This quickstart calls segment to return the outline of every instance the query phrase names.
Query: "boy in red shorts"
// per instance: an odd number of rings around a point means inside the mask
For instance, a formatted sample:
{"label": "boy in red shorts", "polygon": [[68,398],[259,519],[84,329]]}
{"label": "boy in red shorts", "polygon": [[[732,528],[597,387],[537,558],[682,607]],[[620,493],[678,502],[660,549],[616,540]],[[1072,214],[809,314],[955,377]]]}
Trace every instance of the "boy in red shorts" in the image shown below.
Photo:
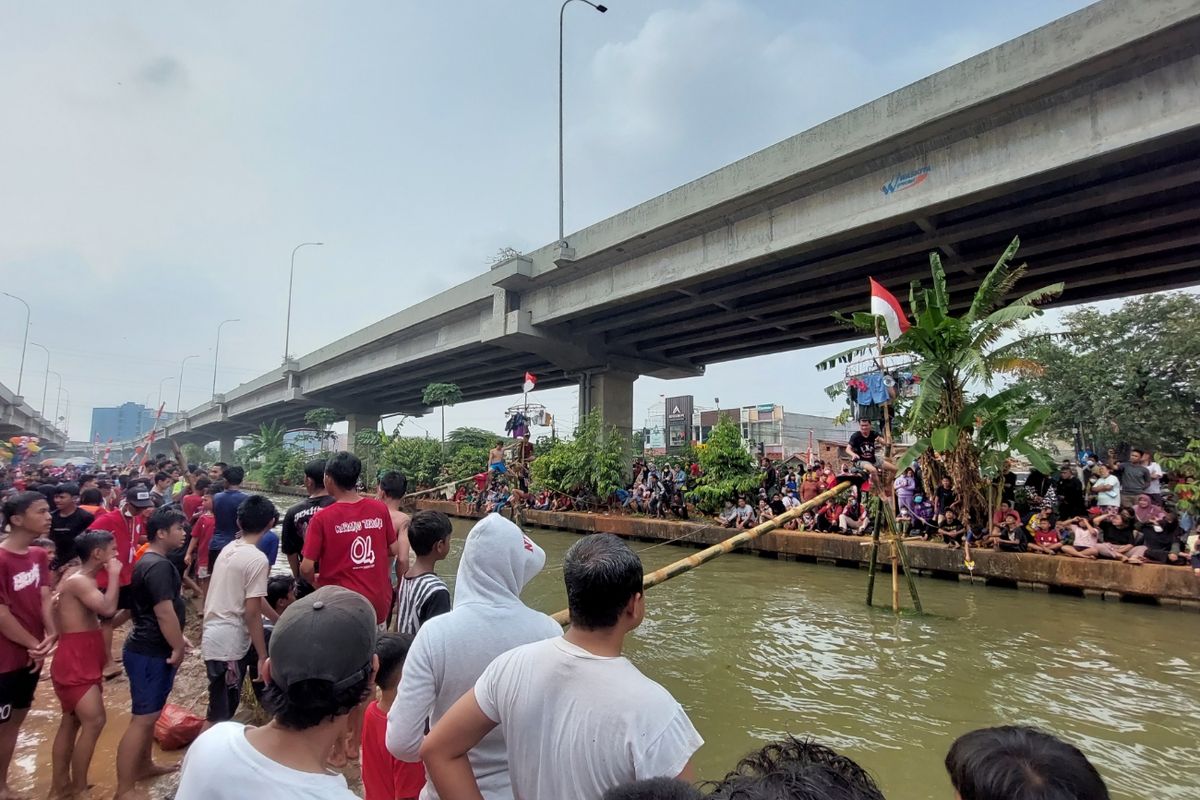
{"label": "boy in red shorts", "polygon": [[[51,667],[53,687],[62,705],[62,718],[53,747],[53,776],[51,797],[86,795],[88,785],[87,774],[96,744],[106,721],[102,692],[103,670],[107,653],[98,617],[112,617],[117,610],[121,561],[117,556],[115,538],[111,532],[95,530],[80,534],[74,541],[75,552],[81,563],[79,569],[60,582],[57,618],[60,636]],[[108,575],[107,589],[102,592],[98,587],[97,575],[103,571]]]}

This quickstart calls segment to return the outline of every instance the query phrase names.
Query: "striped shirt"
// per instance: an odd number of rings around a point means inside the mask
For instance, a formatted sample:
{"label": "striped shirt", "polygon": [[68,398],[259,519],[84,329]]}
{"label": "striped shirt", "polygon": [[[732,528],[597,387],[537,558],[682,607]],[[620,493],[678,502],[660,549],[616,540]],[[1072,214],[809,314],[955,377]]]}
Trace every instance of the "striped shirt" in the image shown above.
{"label": "striped shirt", "polygon": [[432,572],[410,578],[406,576],[402,578],[398,589],[397,632],[415,635],[423,623],[433,617],[451,610],[451,600],[448,588],[442,579]]}

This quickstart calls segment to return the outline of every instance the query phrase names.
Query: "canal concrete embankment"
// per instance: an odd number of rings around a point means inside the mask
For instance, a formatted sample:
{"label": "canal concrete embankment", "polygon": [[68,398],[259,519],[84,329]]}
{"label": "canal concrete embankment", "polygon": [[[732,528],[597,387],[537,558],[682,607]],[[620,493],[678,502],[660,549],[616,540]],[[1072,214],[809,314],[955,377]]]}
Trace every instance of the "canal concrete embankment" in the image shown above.
{"label": "canal concrete embankment", "polygon": [[[992,586],[1061,593],[1107,600],[1152,603],[1200,611],[1200,581],[1189,568],[1147,564],[1134,566],[1112,561],[1096,561],[1057,556],[997,552],[979,549],[971,551],[976,565],[972,574],[964,567],[963,550],[952,550],[940,544],[916,541],[907,543],[909,564],[916,574],[941,579],[983,583]],[[584,534],[604,532],[634,539],[663,542],[692,547],[706,547],[727,538],[735,532],[708,523],[659,520],[644,517],[571,512],[524,511],[526,524]],[[846,567],[866,567],[869,547],[864,546],[867,538],[820,533],[777,531],[750,543],[744,550],[766,557],[817,562]],[[448,501],[420,500],[417,508],[436,509],[454,517],[477,518],[483,514]],[[882,555],[887,558],[890,550],[885,544]]]}

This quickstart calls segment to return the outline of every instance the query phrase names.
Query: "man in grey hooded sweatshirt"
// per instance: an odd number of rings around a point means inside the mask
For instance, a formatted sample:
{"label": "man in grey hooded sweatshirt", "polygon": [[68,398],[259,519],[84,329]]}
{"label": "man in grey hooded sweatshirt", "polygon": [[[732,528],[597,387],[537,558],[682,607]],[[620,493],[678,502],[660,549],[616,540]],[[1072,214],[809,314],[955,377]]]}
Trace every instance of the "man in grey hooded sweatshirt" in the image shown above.
{"label": "man in grey hooded sweatshirt", "polygon": [[[404,665],[402,679],[388,717],[386,744],[393,756],[403,761],[417,762],[427,725],[432,726],[463,695],[470,690],[495,657],[516,647],[562,635],[562,627],[547,615],[524,606],[519,594],[545,564],[545,552],[510,521],[493,512],[479,521],[468,535],[456,577],[453,610],[428,620],[418,631]],[[468,759],[485,800],[512,800],[506,744],[500,727],[488,734],[470,753]],[[420,800],[440,800],[432,784],[427,782]]]}

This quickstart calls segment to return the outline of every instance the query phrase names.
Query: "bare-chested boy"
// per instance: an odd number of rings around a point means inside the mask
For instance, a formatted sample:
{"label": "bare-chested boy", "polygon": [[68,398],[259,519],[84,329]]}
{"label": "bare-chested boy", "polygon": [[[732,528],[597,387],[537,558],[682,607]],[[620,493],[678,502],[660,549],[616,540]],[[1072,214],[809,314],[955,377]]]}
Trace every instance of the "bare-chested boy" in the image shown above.
{"label": "bare-chested boy", "polygon": [[[106,723],[102,692],[103,672],[107,650],[98,617],[112,617],[117,611],[121,563],[113,533],[93,529],[80,534],[73,543],[81,563],[79,568],[61,581],[58,587],[57,619],[60,636],[51,667],[53,687],[62,705],[62,718],[53,747],[53,766],[52,799],[86,795],[88,770],[97,741]],[[103,592],[98,588],[97,577],[102,571],[108,574],[107,588]]]}

